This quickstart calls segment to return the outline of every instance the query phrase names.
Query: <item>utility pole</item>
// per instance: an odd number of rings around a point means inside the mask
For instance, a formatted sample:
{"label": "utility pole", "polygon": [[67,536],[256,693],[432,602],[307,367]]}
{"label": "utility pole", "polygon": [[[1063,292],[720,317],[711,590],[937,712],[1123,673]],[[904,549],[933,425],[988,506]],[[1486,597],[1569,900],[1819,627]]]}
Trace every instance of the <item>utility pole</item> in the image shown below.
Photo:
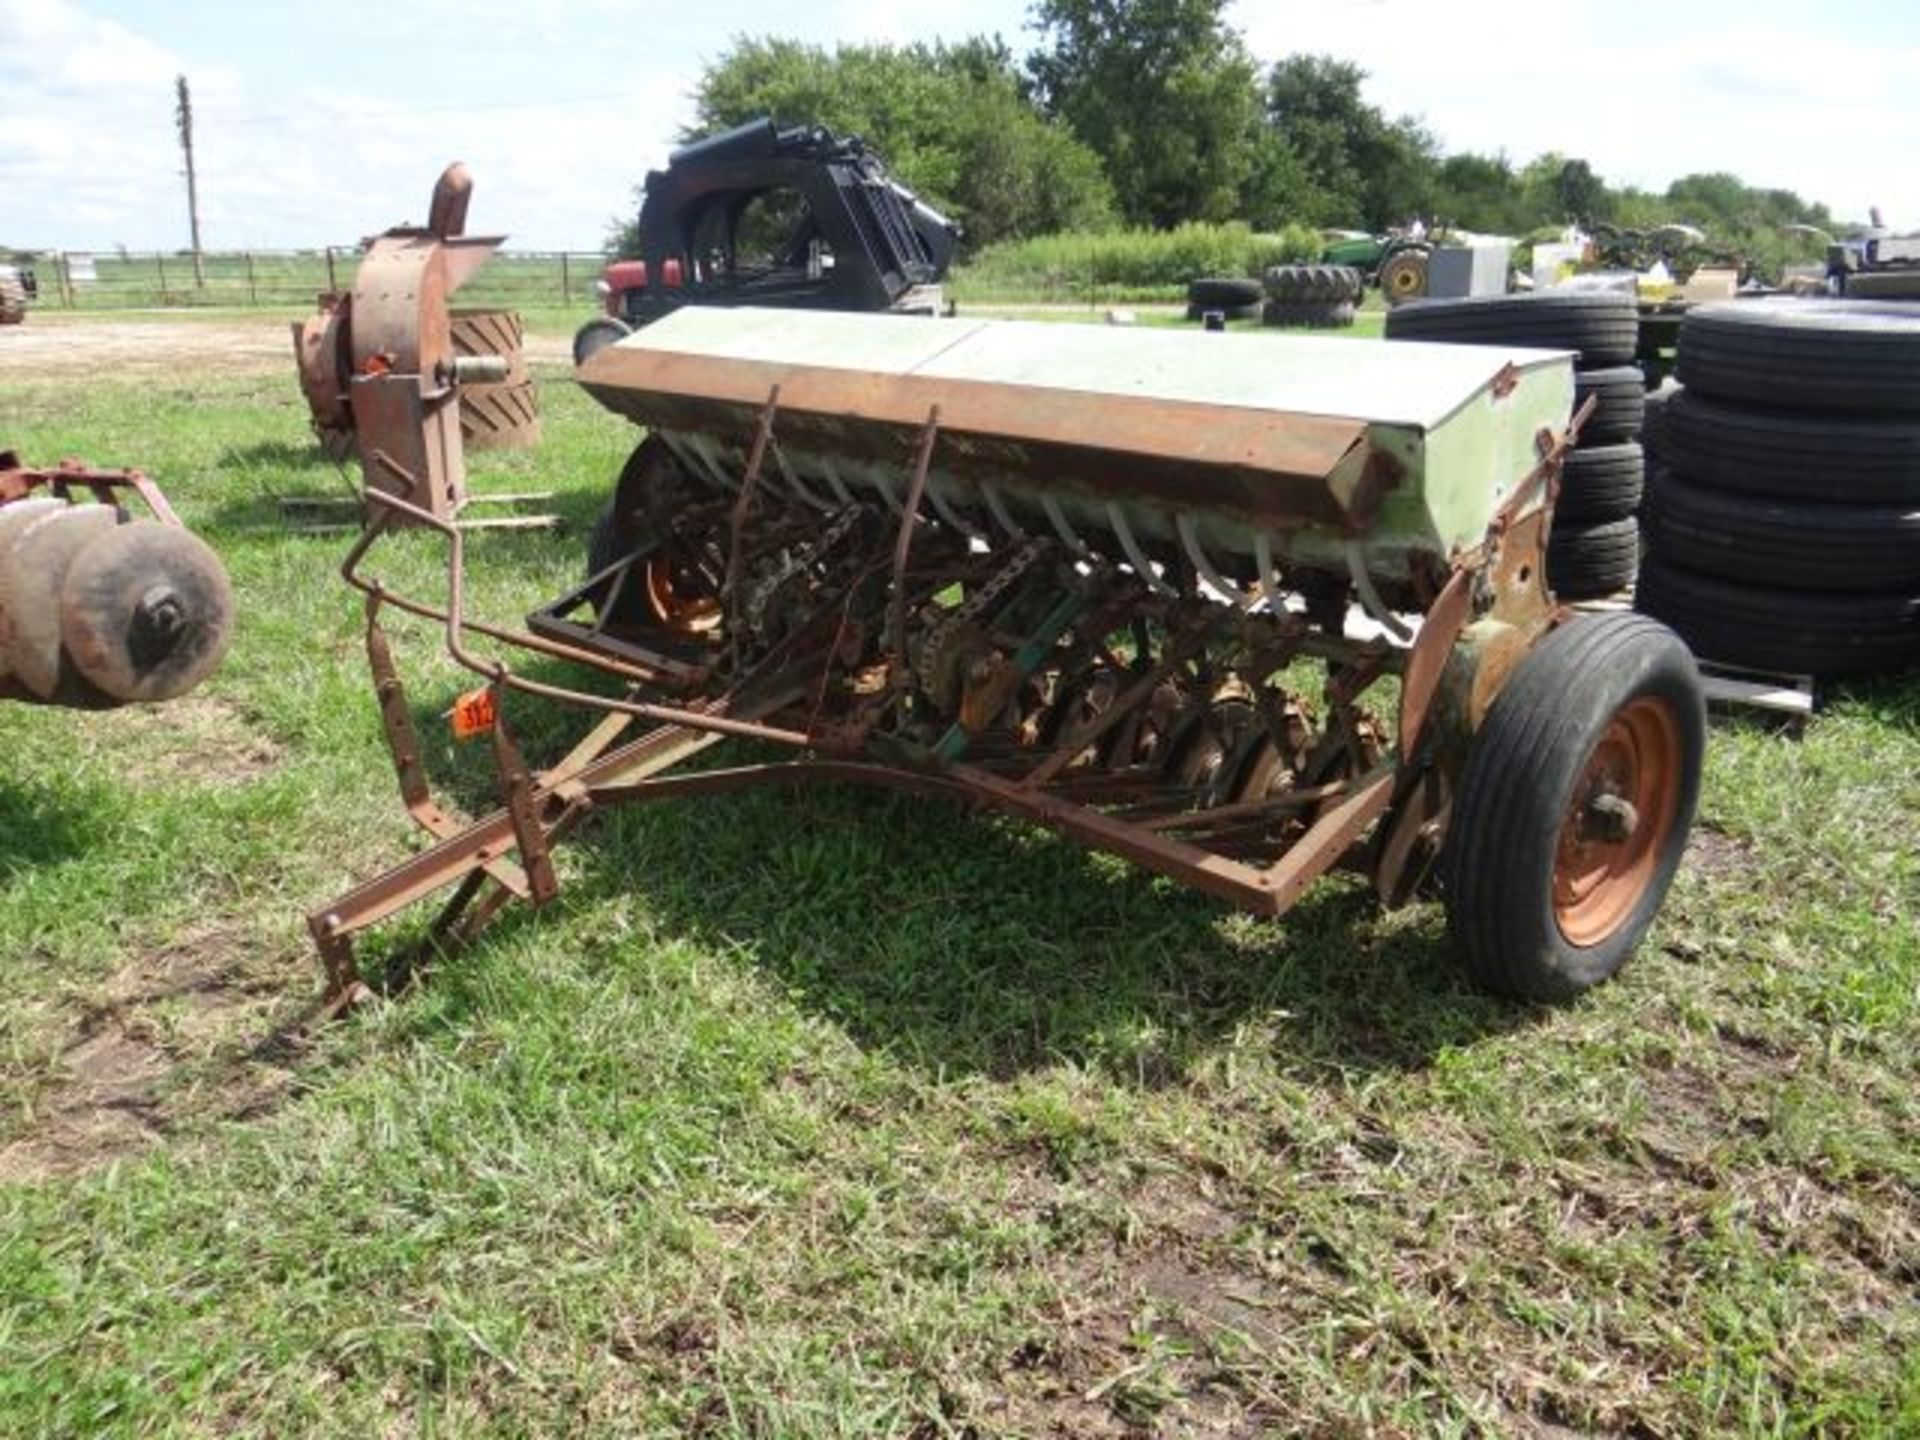
{"label": "utility pole", "polygon": [[204,288],[205,280],[202,254],[193,145],[193,121],[191,97],[187,77],[183,74],[176,77],[176,122],[180,143],[184,154],[190,219],[193,270],[196,289]]}

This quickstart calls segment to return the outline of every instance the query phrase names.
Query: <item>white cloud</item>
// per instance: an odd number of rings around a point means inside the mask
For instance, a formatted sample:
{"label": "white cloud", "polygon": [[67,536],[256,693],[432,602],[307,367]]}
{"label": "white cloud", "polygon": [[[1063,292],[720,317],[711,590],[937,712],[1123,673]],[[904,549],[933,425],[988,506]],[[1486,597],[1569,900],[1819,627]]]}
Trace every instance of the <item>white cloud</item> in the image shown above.
{"label": "white cloud", "polygon": [[[686,117],[701,61],[722,52],[735,30],[799,33],[815,39],[915,39],[998,30],[1023,51],[1023,0],[955,0],[934,9],[845,0],[800,17],[758,0],[692,17],[678,0],[478,0],[443,6],[339,0],[328,10],[330,45],[271,33],[296,23],[262,6],[245,23],[270,65],[218,65],[191,51],[189,24],[152,37],[90,11],[85,0],[0,0],[0,93],[7,97],[0,156],[0,244],[67,247],[178,247],[186,244],[186,210],[172,123],[172,77],[185,70],[193,80],[205,239],[214,248],[341,244],[423,211],[432,179],[449,159],[466,159],[477,178],[473,224],[529,248],[594,247],[649,165],[660,163]],[[1420,115],[1449,147],[1504,152],[1521,161],[1550,148],[1585,157],[1611,180],[1657,189],[1688,171],[1723,170],[1827,202],[1843,218],[1879,203],[1893,219],[1920,226],[1920,176],[1901,161],[1900,142],[1920,130],[1920,22],[1888,5],[1870,25],[1865,0],[1837,0],[1782,20],[1716,0],[1690,5],[1619,0],[1606,9],[1475,0],[1324,0],[1308,5],[1240,0],[1234,16],[1263,60],[1308,50],[1349,57],[1371,73],[1367,95],[1390,112]]]}
{"label": "white cloud", "polygon": [[[247,75],[192,59],[67,0],[0,0],[0,92],[7,95],[6,141],[0,148],[0,242],[19,246],[180,248],[188,238],[182,167],[172,120],[174,75],[191,74],[203,239],[210,248],[303,247],[347,243],[399,221],[422,219],[430,186],[445,162],[464,158],[476,174],[473,228],[508,233],[521,248],[597,247],[611,217],[631,209],[631,187],[665,154],[686,114],[693,74],[636,62],[622,66],[621,96],[575,101],[474,84],[472,108],[412,104],[407,96],[365,94],[327,83],[352,67]],[[578,13],[582,1],[472,0],[461,7],[461,35],[508,35],[564,5]],[[366,26],[345,26],[439,61],[458,49],[442,30],[381,6],[402,23],[373,32],[371,5]],[[613,0],[587,0],[588,7],[613,12]]]}
{"label": "white cloud", "polygon": [[1749,10],[1736,21],[1714,7],[1618,0],[1611,6],[1515,6],[1495,0],[1380,0],[1283,7],[1268,0],[1242,0],[1234,16],[1263,60],[1299,51],[1332,53],[1368,70],[1367,97],[1390,113],[1421,116],[1448,148],[1507,153],[1520,161],[1550,149],[1585,157],[1608,179],[1660,190],[1679,174],[1727,170],[1756,185],[1785,187],[1828,204],[1840,218],[1859,218],[1875,202],[1908,224],[1920,226],[1920,177],[1899,160],[1897,138],[1920,131],[1920,26],[1889,7],[1869,15],[1867,5],[1794,9],[1789,24]]}

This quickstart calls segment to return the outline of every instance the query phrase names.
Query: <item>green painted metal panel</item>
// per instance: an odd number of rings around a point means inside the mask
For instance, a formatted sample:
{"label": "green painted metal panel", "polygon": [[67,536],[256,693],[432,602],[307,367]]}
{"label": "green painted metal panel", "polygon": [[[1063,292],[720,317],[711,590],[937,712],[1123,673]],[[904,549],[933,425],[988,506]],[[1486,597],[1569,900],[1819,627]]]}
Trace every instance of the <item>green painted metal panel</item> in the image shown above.
{"label": "green painted metal panel", "polygon": [[[750,373],[756,386],[773,377],[803,394],[803,380],[839,376],[849,383],[823,388],[850,401],[834,420],[857,427],[924,417],[882,414],[886,383],[912,379],[916,396],[991,393],[1003,418],[1043,407],[1071,446],[1118,454],[1113,435],[1143,417],[1178,416],[1196,440],[1194,467],[1232,465],[1258,481],[1262,464],[1309,457],[1321,470],[1274,470],[1274,483],[1335,485],[1370,454],[1391,457],[1400,470],[1362,537],[1365,567],[1384,578],[1403,574],[1415,553],[1444,558],[1479,541],[1496,510],[1538,463],[1538,434],[1566,426],[1574,393],[1569,354],[1506,347],[1381,344],[1330,337],[1208,333],[1029,322],[930,319],[766,310],[689,309],[645,329],[590,362],[581,379],[605,398],[638,384],[683,384],[691,361],[707,396]],[[1108,528],[1110,502],[1121,505],[1136,539],[1165,541],[1175,534],[1180,495],[1102,488],[1098,480],[1063,484],[1028,447],[1004,446],[1005,475],[995,478],[1029,518],[1050,503],[1076,526]],[[1186,511],[1208,548],[1245,559],[1262,540],[1280,561],[1346,566],[1353,537],[1322,519],[1252,526],[1247,516],[1197,504]],[[898,493],[886,464],[793,447],[786,457],[811,478],[858,483]],[[1207,412],[1242,435],[1274,437],[1226,456],[1204,452]],[[942,471],[937,454],[929,485],[977,514],[982,492],[975,482]],[[1282,444],[1289,435],[1325,437],[1329,420],[1366,439],[1362,450]],[[738,453],[744,433],[703,439]],[[741,403],[765,395],[743,381],[733,386]]]}

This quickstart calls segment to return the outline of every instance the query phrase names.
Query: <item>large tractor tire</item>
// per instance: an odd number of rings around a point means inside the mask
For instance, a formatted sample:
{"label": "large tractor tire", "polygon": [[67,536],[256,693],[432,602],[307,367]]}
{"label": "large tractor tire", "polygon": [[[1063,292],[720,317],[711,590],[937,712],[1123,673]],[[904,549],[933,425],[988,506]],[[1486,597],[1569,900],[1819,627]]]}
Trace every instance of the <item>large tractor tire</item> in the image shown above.
{"label": "large tractor tire", "polygon": [[456,357],[497,356],[508,360],[508,377],[500,383],[464,385],[460,392],[460,418],[463,443],[468,449],[531,448],[538,445],[541,435],[535,386],[525,362],[523,325],[517,311],[459,310],[452,313],[452,344]]}
{"label": "large tractor tire", "polygon": [[0,277],[0,325],[21,324],[25,319],[28,297],[24,288],[16,277]]}
{"label": "large tractor tire", "polygon": [[1265,292],[1270,301],[1293,305],[1331,305],[1359,303],[1364,293],[1364,276],[1353,267],[1323,264],[1295,264],[1268,268],[1264,278]]}
{"label": "large tractor tire", "polygon": [[1622,613],[1579,617],[1551,634],[1524,658],[1497,697],[1472,745],[1439,864],[1450,927],[1469,974],[1483,988],[1529,1001],[1564,1002],[1614,975],[1631,955],[1660,908],[1685,849],[1699,795],[1707,720],[1693,657],[1671,630],[1642,616]]}
{"label": "large tractor tire", "polygon": [[1429,277],[1429,253],[1421,249],[1406,249],[1389,256],[1381,265],[1378,274],[1378,285],[1384,299],[1391,308],[1424,298],[1427,293]]}
{"label": "large tractor tire", "polygon": [[1796,300],[1725,301],[1688,312],[1680,330],[1677,373],[1683,385],[1700,394],[1732,402],[1803,409],[1920,416],[1920,310],[1895,302]]}

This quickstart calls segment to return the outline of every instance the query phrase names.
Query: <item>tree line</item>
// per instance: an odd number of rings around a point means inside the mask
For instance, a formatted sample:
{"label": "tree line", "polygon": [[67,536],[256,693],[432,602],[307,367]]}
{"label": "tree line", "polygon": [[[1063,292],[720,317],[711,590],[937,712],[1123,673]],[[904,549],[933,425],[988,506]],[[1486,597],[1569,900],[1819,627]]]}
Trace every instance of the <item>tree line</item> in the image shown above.
{"label": "tree line", "polygon": [[[1474,231],[1521,235],[1575,223],[1643,227],[1680,221],[1704,229],[1717,246],[1775,258],[1793,246],[1780,227],[1792,223],[1834,228],[1826,208],[1783,189],[1755,189],[1731,174],[1689,174],[1659,193],[1609,184],[1582,158],[1549,153],[1519,164],[1505,154],[1447,153],[1419,119],[1390,115],[1363,97],[1364,70],[1334,56],[1295,54],[1263,66],[1225,16],[1228,0],[1035,0],[1030,21],[1036,43],[1023,58],[998,36],[928,44],[816,46],[778,37],[739,37],[702,73],[687,141],[763,116],[822,124],[869,140],[901,179],[962,223],[969,247],[1063,231],[1242,221],[1263,232],[1294,224],[1382,231],[1417,216]],[[632,245],[630,221],[612,239]]]}

